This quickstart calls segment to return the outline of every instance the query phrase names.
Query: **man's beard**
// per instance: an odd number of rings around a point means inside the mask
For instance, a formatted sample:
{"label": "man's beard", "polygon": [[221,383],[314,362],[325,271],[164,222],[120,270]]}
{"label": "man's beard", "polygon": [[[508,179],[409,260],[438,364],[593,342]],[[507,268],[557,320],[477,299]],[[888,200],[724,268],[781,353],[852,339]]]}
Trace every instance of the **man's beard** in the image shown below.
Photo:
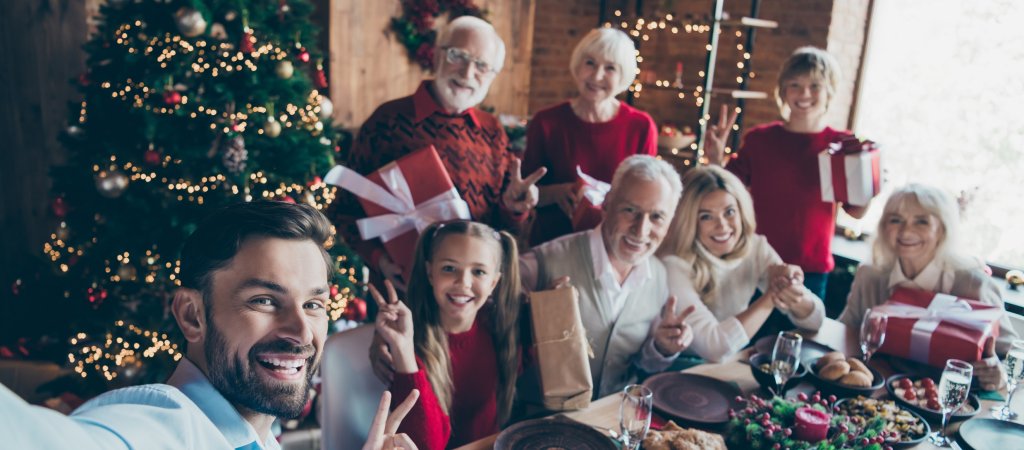
{"label": "man's beard", "polygon": [[[228,353],[226,341],[212,321],[208,319],[209,330],[204,351],[207,365],[208,376],[211,383],[229,402],[255,412],[282,418],[294,418],[301,414],[307,402],[315,370],[315,349],[312,345],[296,346],[284,340],[280,340],[253,345],[247,356],[249,361],[243,361],[239,355],[232,356]],[[258,363],[256,355],[265,352],[288,354],[301,354],[314,353],[305,363],[306,382],[301,384],[281,382],[271,384],[256,372]]]}
{"label": "man's beard", "polygon": [[[453,108],[460,113],[481,103],[486,96],[489,88],[489,83],[480,83],[455,76],[445,76],[437,80],[436,92],[446,107]],[[460,85],[473,88],[472,94],[464,95],[454,93],[450,84],[452,80],[457,80]]]}

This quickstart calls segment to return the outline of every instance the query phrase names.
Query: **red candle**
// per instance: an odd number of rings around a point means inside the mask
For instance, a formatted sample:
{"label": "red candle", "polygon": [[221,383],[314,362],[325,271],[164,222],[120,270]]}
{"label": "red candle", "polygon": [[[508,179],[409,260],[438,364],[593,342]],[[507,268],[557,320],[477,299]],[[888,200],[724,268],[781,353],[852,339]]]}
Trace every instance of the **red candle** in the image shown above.
{"label": "red candle", "polygon": [[813,443],[821,441],[826,439],[830,421],[830,415],[824,412],[810,407],[801,407],[796,412],[795,416],[794,437],[799,440]]}

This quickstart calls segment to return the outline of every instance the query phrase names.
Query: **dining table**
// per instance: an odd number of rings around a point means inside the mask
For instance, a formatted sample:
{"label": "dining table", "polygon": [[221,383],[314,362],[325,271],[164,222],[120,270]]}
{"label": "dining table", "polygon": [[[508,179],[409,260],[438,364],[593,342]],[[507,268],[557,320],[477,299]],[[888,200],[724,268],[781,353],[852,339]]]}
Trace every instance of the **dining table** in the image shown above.
{"label": "dining table", "polygon": [[[683,370],[683,373],[698,374],[735,384],[746,395],[756,394],[764,395],[758,382],[754,378],[747,359],[757,350],[752,346],[717,363],[705,363]],[[560,416],[606,432],[619,430],[619,407],[622,396],[620,392],[594,400],[588,407],[579,410],[560,412]],[[859,346],[858,331],[838,321],[826,317],[820,329],[815,332],[798,330],[804,339],[825,345],[850,356],[860,357],[862,353]],[[894,369],[890,359],[881,354],[871,358],[870,366],[880,372],[886,378],[899,371]],[[500,432],[457,448],[461,450],[481,450],[493,448]],[[810,381],[808,376],[788,391],[788,397],[800,392],[810,393],[817,390]],[[975,417],[991,417],[989,409],[1003,402],[981,399],[980,410]],[[1011,408],[1024,418],[1024,411],[1019,397],[1015,397]],[[948,424],[947,434],[953,437],[963,420]],[[930,443],[927,438],[921,443],[911,448],[917,449],[931,449],[940,448]],[[883,387],[872,395],[876,398],[888,398],[888,391]],[[929,421],[933,431],[937,430],[941,423]],[[1005,386],[1000,393],[1005,399],[1006,393]]]}

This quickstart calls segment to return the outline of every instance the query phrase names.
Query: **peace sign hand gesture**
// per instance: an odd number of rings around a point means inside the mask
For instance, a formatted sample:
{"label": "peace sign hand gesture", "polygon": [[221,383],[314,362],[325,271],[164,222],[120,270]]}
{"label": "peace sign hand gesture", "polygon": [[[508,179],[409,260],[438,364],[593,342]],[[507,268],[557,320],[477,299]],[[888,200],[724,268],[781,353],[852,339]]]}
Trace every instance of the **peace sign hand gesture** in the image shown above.
{"label": "peace sign hand gesture", "polygon": [[736,121],[738,114],[734,108],[731,113],[728,110],[728,105],[722,104],[717,124],[709,124],[705,138],[704,153],[708,160],[709,164],[722,166],[724,159],[724,151],[726,142]]}
{"label": "peace sign hand gesture", "polygon": [[675,313],[677,300],[675,296],[670,296],[662,310],[660,320],[655,332],[654,341],[656,350],[663,355],[670,356],[678,353],[689,347],[694,338],[692,329],[684,320],[695,311],[695,306],[691,305],[678,314]]}
{"label": "peace sign hand gesture", "polygon": [[416,365],[412,314],[408,306],[399,300],[394,287],[389,280],[384,282],[388,293],[388,298],[386,302],[380,292],[371,284],[370,291],[379,308],[375,324],[375,330],[390,347],[396,371],[400,373],[414,373],[418,370]]}
{"label": "peace sign hand gesture", "polygon": [[368,439],[362,450],[389,450],[396,449],[417,450],[416,446],[405,433],[395,434],[402,421],[415,404],[419,396],[419,391],[414,388],[408,396],[394,411],[389,414],[389,409],[391,401],[391,393],[386,390],[383,394],[369,432]]}
{"label": "peace sign hand gesture", "polygon": [[521,175],[521,160],[514,157],[510,169],[511,178],[503,193],[502,200],[503,205],[510,210],[520,214],[528,212],[536,206],[539,200],[539,191],[536,183],[547,173],[547,168],[542,167],[523,179]]}

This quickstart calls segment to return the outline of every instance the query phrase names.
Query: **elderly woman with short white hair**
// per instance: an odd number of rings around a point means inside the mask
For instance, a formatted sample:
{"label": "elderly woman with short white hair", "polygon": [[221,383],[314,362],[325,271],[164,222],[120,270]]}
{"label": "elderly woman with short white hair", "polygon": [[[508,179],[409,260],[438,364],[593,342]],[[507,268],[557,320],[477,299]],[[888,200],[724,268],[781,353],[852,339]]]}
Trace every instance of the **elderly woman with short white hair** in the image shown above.
{"label": "elderly woman with short white hair", "polygon": [[[886,302],[895,287],[905,287],[952,295],[957,297],[975,300],[1003,309],[1001,289],[977,259],[964,254],[958,246],[959,207],[952,197],[937,188],[920,184],[911,184],[894,191],[885,205],[874,240],[872,262],[861,265],[856,272],[846,306],[839,319],[844,324],[858,329],[866,310]],[[998,357],[993,356],[973,362],[975,374],[983,389],[992,390],[1000,388],[1005,379]],[[1000,320],[999,336],[995,343],[996,354],[1005,355],[1012,341],[1018,337],[1005,310]]]}
{"label": "elderly woman with short white hair", "polygon": [[549,173],[537,183],[540,190],[537,215],[530,237],[531,244],[536,245],[574,231],[570,219],[575,206],[574,184],[578,165],[584,173],[602,181],[610,182],[616,168],[623,159],[634,154],[655,155],[657,150],[657,127],[649,115],[615,98],[628,89],[637,75],[636,49],[630,37],[620,30],[600,27],[589,32],[574,48],[569,66],[578,90],[577,97],[537,112],[529,124],[523,166],[524,173],[530,173],[545,166]]}

